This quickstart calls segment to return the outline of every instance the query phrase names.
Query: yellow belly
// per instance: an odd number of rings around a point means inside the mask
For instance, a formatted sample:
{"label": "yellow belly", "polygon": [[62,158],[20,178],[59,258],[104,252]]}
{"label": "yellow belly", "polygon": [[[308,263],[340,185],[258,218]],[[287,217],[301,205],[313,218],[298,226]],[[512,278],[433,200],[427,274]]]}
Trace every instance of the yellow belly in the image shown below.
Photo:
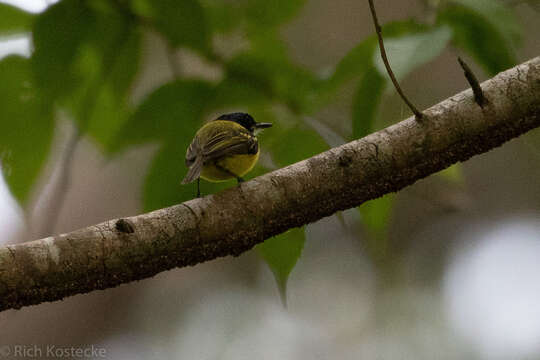
{"label": "yellow belly", "polygon": [[[253,169],[259,157],[259,153],[251,155],[251,154],[229,156],[217,161],[219,167],[212,164],[208,164],[204,165],[200,177],[208,181],[215,182],[225,181],[236,177],[231,174],[241,177]],[[220,167],[229,170],[224,172]]]}

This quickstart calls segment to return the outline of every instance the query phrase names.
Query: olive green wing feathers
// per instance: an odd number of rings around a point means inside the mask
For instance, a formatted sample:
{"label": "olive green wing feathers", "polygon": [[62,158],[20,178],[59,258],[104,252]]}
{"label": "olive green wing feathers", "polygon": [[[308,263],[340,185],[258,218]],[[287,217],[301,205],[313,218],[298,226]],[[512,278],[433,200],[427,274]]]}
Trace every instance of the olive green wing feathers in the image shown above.
{"label": "olive green wing feathers", "polygon": [[204,159],[204,162],[215,160],[226,156],[246,154],[256,154],[258,151],[258,143],[257,138],[248,132],[235,129],[230,129],[232,130],[221,131],[217,133],[206,143],[202,149],[202,155]]}

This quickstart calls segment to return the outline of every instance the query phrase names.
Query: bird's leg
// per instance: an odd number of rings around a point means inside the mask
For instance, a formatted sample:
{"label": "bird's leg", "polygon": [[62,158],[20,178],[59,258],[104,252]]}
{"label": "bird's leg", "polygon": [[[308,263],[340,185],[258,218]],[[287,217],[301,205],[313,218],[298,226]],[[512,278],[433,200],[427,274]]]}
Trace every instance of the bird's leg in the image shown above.
{"label": "bird's leg", "polygon": [[200,178],[197,178],[197,198],[200,198],[201,197],[200,186]]}
{"label": "bird's leg", "polygon": [[228,169],[216,163],[215,162],[215,166],[220,170],[227,173],[232,177],[236,178],[238,183],[239,184],[245,181],[243,178],[237,175]]}

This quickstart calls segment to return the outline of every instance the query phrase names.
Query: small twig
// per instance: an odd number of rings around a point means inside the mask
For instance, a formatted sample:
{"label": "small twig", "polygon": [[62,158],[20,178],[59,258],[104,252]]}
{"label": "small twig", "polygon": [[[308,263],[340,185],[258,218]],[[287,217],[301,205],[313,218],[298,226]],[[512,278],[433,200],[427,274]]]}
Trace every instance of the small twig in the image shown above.
{"label": "small twig", "polygon": [[390,66],[386,53],[383,40],[382,33],[382,29],[378,21],[375,8],[372,0],[368,0],[376,32],[378,38],[381,57],[385,66],[389,76],[396,90],[403,100],[411,110],[415,116],[417,121],[421,120],[423,118],[423,114],[410,102],[403,92]]}
{"label": "small twig", "polygon": [[458,61],[464,72],[466,78],[469,83],[470,84],[474,94],[475,101],[482,109],[484,105],[488,102],[476,77],[468,65],[458,56]]}

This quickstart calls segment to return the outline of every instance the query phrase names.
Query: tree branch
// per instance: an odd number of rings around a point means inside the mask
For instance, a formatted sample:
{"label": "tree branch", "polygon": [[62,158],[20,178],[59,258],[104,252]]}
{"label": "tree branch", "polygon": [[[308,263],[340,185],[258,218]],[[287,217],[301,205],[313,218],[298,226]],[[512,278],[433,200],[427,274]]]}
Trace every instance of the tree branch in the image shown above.
{"label": "tree branch", "polygon": [[376,133],[267,174],[222,192],[149,213],[120,220],[112,220],[69,233],[21,244],[0,248],[0,310],[61,299],[66,296],[107,288],[152,276],[164,270],[191,265],[228,255],[239,255],[266,239],[292,228],[304,225],[390,192],[394,192],[450,165],[487,151],[540,125],[540,56],[482,83],[484,94],[489,101],[483,108],[477,107],[470,89],[454,96],[425,111],[431,121],[419,123],[412,117]]}

